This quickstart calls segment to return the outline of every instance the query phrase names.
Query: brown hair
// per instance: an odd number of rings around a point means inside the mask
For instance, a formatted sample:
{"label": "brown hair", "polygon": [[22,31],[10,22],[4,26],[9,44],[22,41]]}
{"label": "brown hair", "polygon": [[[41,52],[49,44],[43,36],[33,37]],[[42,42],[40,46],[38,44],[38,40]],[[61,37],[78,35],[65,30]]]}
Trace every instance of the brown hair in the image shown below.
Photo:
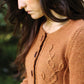
{"label": "brown hair", "polygon": [[[23,74],[25,70],[24,64],[25,60],[25,58],[30,49],[33,42],[39,31],[40,25],[43,24],[41,23],[46,21],[46,18],[44,16],[36,20],[33,20],[24,10],[24,9],[19,10],[18,7],[17,0],[2,0],[0,1],[2,4],[2,1],[6,1],[5,2],[8,6],[8,13],[7,13],[9,21],[13,24],[15,25],[15,29],[14,33],[17,33],[18,32],[20,36],[19,45],[19,51],[17,56],[15,62],[19,68],[20,72]],[[51,0],[40,0],[40,3],[42,8],[44,12],[48,17],[54,21],[59,22],[63,22],[70,19],[74,20],[83,19],[84,19],[84,1],[82,0],[53,0],[55,1]],[[51,8],[53,10],[57,13],[63,16],[67,16],[67,18],[65,19],[60,19],[54,16],[53,15],[50,11]]]}

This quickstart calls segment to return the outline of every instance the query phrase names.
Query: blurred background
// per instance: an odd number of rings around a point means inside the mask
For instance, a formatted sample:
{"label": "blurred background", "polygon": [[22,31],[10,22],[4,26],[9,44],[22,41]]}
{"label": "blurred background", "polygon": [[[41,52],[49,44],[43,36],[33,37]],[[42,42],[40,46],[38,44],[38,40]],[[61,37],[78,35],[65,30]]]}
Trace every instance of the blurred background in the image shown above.
{"label": "blurred background", "polygon": [[0,84],[20,84],[19,78],[15,77],[19,74],[17,74],[17,70],[16,70],[15,66],[12,65],[12,63],[15,59],[17,54],[17,44],[18,40],[16,39],[19,39],[14,36],[13,35],[14,26],[9,23],[8,20],[6,23],[4,19],[5,19],[5,15],[7,14],[7,5],[6,4],[2,7],[4,8],[0,8]]}

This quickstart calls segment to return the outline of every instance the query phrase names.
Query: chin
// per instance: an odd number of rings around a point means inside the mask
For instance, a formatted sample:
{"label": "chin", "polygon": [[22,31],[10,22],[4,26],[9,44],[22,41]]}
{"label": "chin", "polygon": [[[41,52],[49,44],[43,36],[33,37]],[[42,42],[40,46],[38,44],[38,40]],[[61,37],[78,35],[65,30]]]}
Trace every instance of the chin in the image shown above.
{"label": "chin", "polygon": [[38,19],[42,17],[44,15],[39,16],[31,15],[31,18],[34,19]]}
{"label": "chin", "polygon": [[30,17],[33,19],[39,19],[39,17]]}

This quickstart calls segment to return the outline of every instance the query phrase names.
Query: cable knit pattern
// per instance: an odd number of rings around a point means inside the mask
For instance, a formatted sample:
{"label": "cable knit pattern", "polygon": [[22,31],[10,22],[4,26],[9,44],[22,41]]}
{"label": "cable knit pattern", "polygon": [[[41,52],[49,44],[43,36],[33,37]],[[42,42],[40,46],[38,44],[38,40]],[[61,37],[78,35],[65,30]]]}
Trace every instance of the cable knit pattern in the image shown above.
{"label": "cable knit pattern", "polygon": [[20,83],[23,84],[84,84],[84,20],[80,20],[72,21],[74,20],[69,20],[69,22],[62,27],[56,31],[52,33],[47,33],[42,29],[43,23],[40,27],[39,33],[38,34],[34,42],[25,59],[25,66],[27,74],[27,77]]}

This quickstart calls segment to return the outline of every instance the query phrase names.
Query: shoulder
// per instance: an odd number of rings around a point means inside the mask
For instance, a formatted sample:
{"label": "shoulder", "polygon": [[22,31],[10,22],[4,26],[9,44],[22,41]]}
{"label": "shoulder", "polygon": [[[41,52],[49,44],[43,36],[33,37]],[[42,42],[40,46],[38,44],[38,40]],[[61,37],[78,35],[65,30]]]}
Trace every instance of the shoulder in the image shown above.
{"label": "shoulder", "polygon": [[[78,28],[72,34],[69,38],[68,42],[67,41],[66,54],[67,54],[67,56],[69,58],[71,54],[74,54],[74,53],[77,54],[77,53],[83,53],[84,51],[83,50],[84,50],[84,21],[83,20],[80,20],[80,22],[78,22],[78,24],[76,23],[78,26],[76,26]],[[80,23],[80,24],[79,24]]]}

